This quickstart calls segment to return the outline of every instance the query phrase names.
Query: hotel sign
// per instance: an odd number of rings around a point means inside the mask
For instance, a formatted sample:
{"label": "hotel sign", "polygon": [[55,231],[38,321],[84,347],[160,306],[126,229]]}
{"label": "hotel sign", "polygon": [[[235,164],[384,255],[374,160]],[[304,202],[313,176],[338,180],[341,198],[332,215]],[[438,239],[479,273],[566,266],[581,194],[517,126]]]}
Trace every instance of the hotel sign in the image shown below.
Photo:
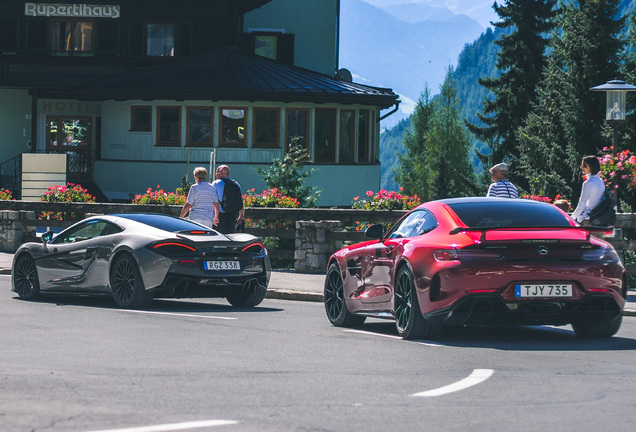
{"label": "hotel sign", "polygon": [[25,3],[25,16],[68,17],[72,18],[77,17],[106,18],[120,18],[120,5],[106,5],[84,4],[61,4]]}

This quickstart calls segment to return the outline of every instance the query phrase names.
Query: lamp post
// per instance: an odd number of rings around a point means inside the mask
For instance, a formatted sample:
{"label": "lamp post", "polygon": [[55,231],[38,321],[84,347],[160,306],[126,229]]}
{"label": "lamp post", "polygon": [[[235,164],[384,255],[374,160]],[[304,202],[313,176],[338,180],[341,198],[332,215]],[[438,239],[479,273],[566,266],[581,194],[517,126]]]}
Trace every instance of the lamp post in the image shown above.
{"label": "lamp post", "polygon": [[[615,79],[589,89],[592,91],[602,91],[606,92],[606,115],[605,119],[613,130],[613,138],[612,155],[615,156],[617,151],[618,140],[617,127],[625,120],[626,112],[626,95],[628,91],[636,91],[636,86],[631,85],[621,80]],[[614,204],[618,210],[618,191],[612,194]]]}

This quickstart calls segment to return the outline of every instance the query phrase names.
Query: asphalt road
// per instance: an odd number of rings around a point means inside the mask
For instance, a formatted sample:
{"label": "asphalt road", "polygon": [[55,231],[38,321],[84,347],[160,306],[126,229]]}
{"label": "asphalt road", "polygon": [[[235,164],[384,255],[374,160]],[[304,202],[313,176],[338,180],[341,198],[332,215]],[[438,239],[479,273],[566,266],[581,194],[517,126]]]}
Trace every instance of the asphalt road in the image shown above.
{"label": "asphalt road", "polygon": [[195,431],[483,431],[631,431],[636,429],[634,418],[636,377],[636,317],[625,317],[621,331],[613,339],[595,340],[576,338],[570,328],[454,329],[438,342],[399,340],[392,321],[371,320],[355,332],[330,326],[321,303],[268,299],[253,310],[232,309],[224,300],[182,301],[155,301],[149,311],[139,312],[116,309],[111,299],[59,297],[38,302],[20,301],[10,290],[10,276],[0,275],[0,431],[112,431],[141,432],[178,430]]}

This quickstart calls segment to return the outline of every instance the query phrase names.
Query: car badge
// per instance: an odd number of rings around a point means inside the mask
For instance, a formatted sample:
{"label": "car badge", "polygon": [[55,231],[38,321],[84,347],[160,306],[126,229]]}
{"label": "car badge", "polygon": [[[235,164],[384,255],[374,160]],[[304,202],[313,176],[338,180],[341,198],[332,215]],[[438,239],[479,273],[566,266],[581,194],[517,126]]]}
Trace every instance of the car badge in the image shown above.
{"label": "car badge", "polygon": [[537,252],[541,255],[547,255],[549,251],[547,247],[542,245],[538,247]]}

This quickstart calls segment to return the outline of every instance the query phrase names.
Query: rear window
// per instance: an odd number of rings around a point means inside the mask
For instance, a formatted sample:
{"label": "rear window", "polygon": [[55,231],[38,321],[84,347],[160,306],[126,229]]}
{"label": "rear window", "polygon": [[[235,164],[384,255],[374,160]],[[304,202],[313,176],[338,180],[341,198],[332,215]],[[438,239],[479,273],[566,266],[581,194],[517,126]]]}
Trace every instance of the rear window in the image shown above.
{"label": "rear window", "polygon": [[528,200],[495,200],[491,201],[470,202],[447,204],[467,227],[526,227],[570,226],[569,220],[555,207],[551,205]]}
{"label": "rear window", "polygon": [[161,214],[116,214],[115,216],[128,219],[148,225],[169,232],[175,232],[195,230],[200,230],[205,229],[200,225],[188,220]]}

